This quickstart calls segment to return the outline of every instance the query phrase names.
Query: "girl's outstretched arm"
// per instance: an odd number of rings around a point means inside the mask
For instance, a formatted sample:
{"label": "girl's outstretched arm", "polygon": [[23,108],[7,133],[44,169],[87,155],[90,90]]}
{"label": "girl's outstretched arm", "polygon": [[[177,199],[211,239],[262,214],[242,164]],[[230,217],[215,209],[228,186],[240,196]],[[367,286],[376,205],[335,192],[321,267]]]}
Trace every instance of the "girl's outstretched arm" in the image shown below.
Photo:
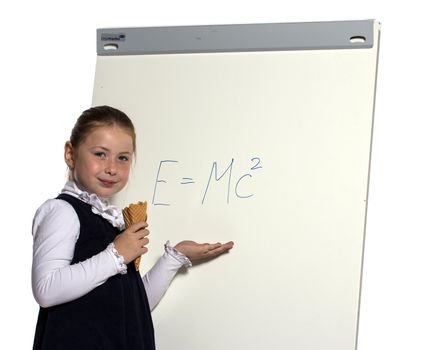
{"label": "girl's outstretched arm", "polygon": [[148,297],[149,305],[151,310],[157,305],[165,293],[171,282],[181,267],[188,267],[193,264],[198,264],[216,257],[230,250],[234,244],[232,241],[225,244],[217,243],[212,244],[206,243],[200,244],[193,241],[182,241],[173,248],[168,241],[165,246],[165,253],[157,262],[143,277],[143,281]]}

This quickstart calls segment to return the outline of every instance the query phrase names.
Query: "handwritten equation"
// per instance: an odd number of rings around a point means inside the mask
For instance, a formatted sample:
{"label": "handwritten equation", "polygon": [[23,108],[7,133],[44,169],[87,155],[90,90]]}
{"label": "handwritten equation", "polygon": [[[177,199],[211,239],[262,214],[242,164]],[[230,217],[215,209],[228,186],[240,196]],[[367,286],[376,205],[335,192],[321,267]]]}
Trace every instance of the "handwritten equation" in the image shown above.
{"label": "handwritten equation", "polygon": [[[262,168],[261,157],[252,157],[250,166],[244,173],[240,173],[236,176],[233,171],[236,167],[236,162],[233,157],[229,163],[224,164],[214,161],[209,169],[206,173],[205,179],[200,182],[202,191],[199,193],[200,203],[205,204],[209,199],[209,194],[213,188],[220,184],[225,185],[226,192],[224,195],[224,200],[228,205],[230,202],[230,197],[234,196],[239,199],[247,199],[252,197],[256,194],[248,191],[248,185],[252,177],[259,173]],[[192,177],[183,177],[176,179],[165,175],[172,169],[179,166],[180,162],[177,160],[166,159],[160,161],[156,175],[152,200],[152,205],[159,206],[171,206],[170,198],[163,198],[163,193],[166,186],[175,185],[187,187],[197,185],[198,181]],[[199,191],[199,185],[196,189]],[[172,185],[169,181],[173,181]]]}

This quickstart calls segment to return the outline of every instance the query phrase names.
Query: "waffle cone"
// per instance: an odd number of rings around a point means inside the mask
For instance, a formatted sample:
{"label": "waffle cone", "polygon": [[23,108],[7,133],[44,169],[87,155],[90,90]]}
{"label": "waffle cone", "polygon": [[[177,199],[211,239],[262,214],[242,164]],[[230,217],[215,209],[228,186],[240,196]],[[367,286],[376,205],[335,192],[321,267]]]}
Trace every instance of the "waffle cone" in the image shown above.
{"label": "waffle cone", "polygon": [[[133,224],[137,223],[141,221],[147,221],[147,202],[138,202],[129,205],[122,210],[123,217],[125,222],[125,227],[127,228]],[[141,255],[134,260],[134,263],[136,271],[140,269]]]}

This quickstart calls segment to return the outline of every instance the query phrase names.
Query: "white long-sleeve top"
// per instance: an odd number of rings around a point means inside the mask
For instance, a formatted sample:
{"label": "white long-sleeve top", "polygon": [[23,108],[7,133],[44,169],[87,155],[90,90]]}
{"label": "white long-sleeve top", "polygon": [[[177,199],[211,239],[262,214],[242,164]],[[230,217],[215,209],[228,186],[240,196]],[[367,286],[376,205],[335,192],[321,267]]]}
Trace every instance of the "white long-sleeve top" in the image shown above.
{"label": "white long-sleeve top", "polygon": [[[78,216],[72,206],[64,200],[56,199],[50,199],[41,205],[35,215],[32,228],[33,242],[32,287],[35,300],[43,307],[48,307],[64,303],[79,298],[105,282],[108,278],[123,271],[125,267],[114,253],[110,246],[101,252],[84,261],[71,265],[76,242],[80,233],[80,224]],[[167,242],[165,246],[165,252],[152,268],[142,277],[151,310],[155,307],[164,294],[173,278],[182,266],[190,266],[190,261],[182,254],[177,251]],[[119,211],[94,195],[90,195],[78,189],[72,182],[66,184],[62,192],[72,195],[92,205],[93,210],[97,215],[101,215],[116,227],[123,228],[123,219],[120,220]]]}

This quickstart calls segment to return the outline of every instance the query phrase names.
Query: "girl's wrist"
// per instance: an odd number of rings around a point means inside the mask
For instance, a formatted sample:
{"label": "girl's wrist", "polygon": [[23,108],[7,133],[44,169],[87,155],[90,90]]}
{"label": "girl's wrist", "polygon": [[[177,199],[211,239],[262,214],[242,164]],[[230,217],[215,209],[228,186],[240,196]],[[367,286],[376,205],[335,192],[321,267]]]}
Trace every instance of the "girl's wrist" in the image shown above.
{"label": "girl's wrist", "polygon": [[180,266],[187,268],[192,266],[192,264],[190,260],[186,255],[179,251],[174,247],[170,244],[170,241],[167,241],[164,246],[165,248],[165,252],[170,256],[176,260],[182,265]]}
{"label": "girl's wrist", "polygon": [[109,251],[115,262],[117,267],[118,273],[122,274],[126,274],[127,272],[127,265],[125,264],[123,256],[119,254],[119,253],[115,247],[114,243],[112,242],[108,245],[107,250]]}

